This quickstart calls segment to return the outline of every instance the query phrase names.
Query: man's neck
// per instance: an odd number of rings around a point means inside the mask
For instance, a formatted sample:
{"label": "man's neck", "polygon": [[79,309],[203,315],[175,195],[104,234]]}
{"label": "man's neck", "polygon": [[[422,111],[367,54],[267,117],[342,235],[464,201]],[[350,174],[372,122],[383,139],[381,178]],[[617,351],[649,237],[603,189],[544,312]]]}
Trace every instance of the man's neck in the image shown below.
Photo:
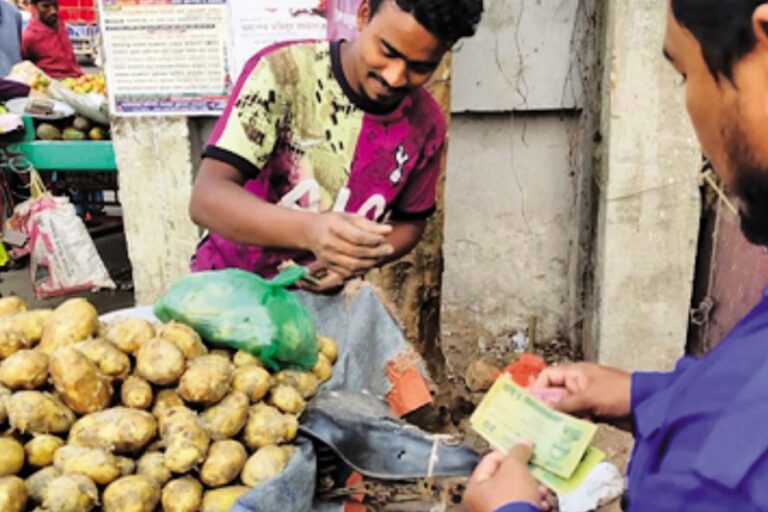
{"label": "man's neck", "polygon": [[52,24],[52,25],[46,22],[39,18],[35,19],[42,25],[56,32],[58,24],[58,20]]}

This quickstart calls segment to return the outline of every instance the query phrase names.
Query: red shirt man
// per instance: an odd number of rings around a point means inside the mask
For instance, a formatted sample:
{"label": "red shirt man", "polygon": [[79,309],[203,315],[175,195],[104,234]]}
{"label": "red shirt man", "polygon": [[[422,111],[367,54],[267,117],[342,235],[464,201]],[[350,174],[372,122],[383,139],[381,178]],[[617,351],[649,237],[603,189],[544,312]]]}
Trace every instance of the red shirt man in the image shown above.
{"label": "red shirt man", "polygon": [[23,59],[30,61],[52,78],[59,79],[81,76],[83,73],[78,64],[64,23],[58,18],[58,0],[32,0],[34,15],[23,33],[21,51]]}

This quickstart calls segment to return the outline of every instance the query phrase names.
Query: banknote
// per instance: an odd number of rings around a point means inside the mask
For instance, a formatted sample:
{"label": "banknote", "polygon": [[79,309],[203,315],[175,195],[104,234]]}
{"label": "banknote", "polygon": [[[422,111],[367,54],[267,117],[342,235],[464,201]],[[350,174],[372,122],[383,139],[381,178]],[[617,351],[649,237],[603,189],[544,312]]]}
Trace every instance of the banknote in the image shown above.
{"label": "banknote", "polygon": [[531,466],[531,472],[538,481],[559,495],[570,493],[578,488],[592,469],[605,459],[605,454],[597,448],[590,446],[574,472],[569,479],[565,479],[561,478],[537,466]]}
{"label": "banknote", "polygon": [[470,419],[471,426],[494,447],[506,452],[519,441],[525,439],[530,440],[534,445],[531,463],[567,481],[571,477],[582,460],[597,430],[596,425],[553,410],[512,381],[508,375],[501,375],[484,398]]}

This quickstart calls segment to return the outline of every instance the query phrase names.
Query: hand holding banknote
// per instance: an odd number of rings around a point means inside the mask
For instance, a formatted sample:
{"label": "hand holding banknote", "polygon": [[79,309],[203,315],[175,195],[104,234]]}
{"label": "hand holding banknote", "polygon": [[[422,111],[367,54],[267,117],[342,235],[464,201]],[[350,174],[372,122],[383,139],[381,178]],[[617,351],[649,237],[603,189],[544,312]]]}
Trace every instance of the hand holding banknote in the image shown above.
{"label": "hand holding banknote", "polygon": [[545,499],[548,490],[536,481],[528,469],[528,463],[532,453],[532,445],[525,443],[514,445],[507,455],[499,451],[492,452],[483,459],[476,469],[471,478],[463,498],[463,505],[470,512],[491,512],[508,503],[517,502],[527,502],[543,511],[549,510],[549,505]]}
{"label": "hand holding banknote", "polygon": [[579,415],[589,415],[602,418],[615,418],[628,416],[630,412],[630,374],[619,370],[591,363],[579,363],[577,364],[547,367],[539,376],[533,385],[531,391],[536,396],[541,396],[542,390],[549,390],[543,393],[552,396],[551,390],[560,390],[561,395],[554,400],[544,400],[552,407],[562,412]]}

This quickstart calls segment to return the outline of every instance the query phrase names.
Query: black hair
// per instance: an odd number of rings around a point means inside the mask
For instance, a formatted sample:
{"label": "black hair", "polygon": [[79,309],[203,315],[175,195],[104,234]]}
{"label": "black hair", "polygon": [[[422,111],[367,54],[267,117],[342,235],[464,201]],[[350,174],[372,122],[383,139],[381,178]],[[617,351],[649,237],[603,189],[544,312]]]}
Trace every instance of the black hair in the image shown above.
{"label": "black hair", "polygon": [[674,16],[678,23],[689,30],[701,45],[704,59],[712,75],[719,80],[721,75],[732,82],[734,65],[741,59],[753,50],[757,43],[752,24],[752,20],[755,9],[765,1],[763,0],[672,0],[671,5]]}
{"label": "black hair", "polygon": [[473,36],[483,13],[483,0],[367,0],[370,8],[371,18],[375,15],[381,5],[387,1],[394,1],[399,8],[405,12],[412,14],[419,23],[448,47],[452,47],[459,39]]}

